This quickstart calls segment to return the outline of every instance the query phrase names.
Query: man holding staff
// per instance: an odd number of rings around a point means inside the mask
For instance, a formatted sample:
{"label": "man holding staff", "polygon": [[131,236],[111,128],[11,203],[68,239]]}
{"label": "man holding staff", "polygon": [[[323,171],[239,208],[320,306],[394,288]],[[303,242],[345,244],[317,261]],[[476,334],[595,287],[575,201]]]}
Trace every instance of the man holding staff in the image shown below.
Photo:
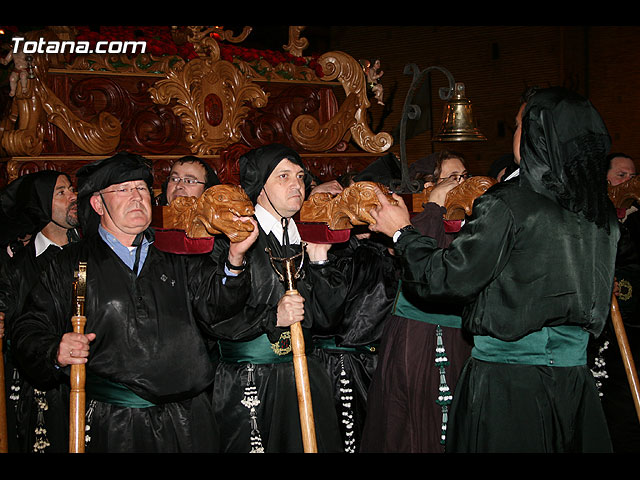
{"label": "man holding staff", "polygon": [[[21,313],[29,290],[39,279],[40,273],[65,245],[79,238],[76,228],[78,224],[77,216],[76,195],[69,176],[58,171],[44,170],[20,176],[0,191],[0,223],[2,227],[0,245],[13,244],[12,255],[0,268],[0,311],[7,324],[7,333],[5,375],[7,385],[11,388],[7,393],[8,403],[8,417],[11,451],[26,453],[31,452],[65,452],[68,447],[68,425],[65,418],[68,405],[69,389],[66,383],[51,385],[35,383],[13,361],[10,349],[10,327]],[[15,247],[22,242],[14,242],[20,238],[30,238],[25,246]]]}
{"label": "man holding staff", "polygon": [[[252,150],[239,159],[241,185],[255,206],[255,216],[259,225],[259,238],[247,253],[251,278],[251,293],[242,311],[230,319],[216,325],[214,332],[219,339],[220,357],[215,379],[214,402],[223,440],[222,451],[238,453],[259,452],[304,452],[291,347],[293,339],[290,327],[296,323],[302,325],[307,351],[312,349],[310,332],[314,325],[327,324],[341,316],[342,297],[346,292],[343,275],[337,271],[328,255],[330,245],[308,244],[305,253],[301,249],[299,232],[292,218],[301,208],[310,179],[297,152],[285,146],[274,144]],[[307,356],[308,372],[318,453],[341,451],[341,440],[328,376],[319,362]],[[296,282],[297,294],[285,295],[286,287],[274,268],[283,269],[273,258],[296,257],[295,265],[303,261],[300,277]]]}
{"label": "man holding staff", "polygon": [[609,313],[614,277],[614,262],[619,231],[613,206],[607,195],[605,158],[611,143],[604,122],[588,100],[559,87],[536,91],[519,110],[514,138],[514,155],[520,166],[519,181],[498,183],[475,201],[471,217],[448,249],[437,249],[435,241],[412,230],[405,205],[393,206],[380,194],[381,208],[371,213],[377,223],[370,228],[393,237],[397,254],[401,258],[403,287],[412,294],[424,298],[449,298],[467,304],[463,312],[463,327],[474,335],[474,347],[456,388],[448,428],[446,451],[453,452],[608,452],[611,448],[607,427],[593,377],[585,361],[588,338],[600,335]]}
{"label": "man holding staff", "polygon": [[[257,230],[243,242],[235,243],[222,253],[221,262],[207,255],[188,257],[161,252],[153,246],[153,232],[150,228],[152,173],[147,159],[131,154],[119,153],[113,157],[95,162],[78,170],[78,214],[84,234],[83,240],[67,247],[44,272],[40,283],[33,289],[27,302],[28,307],[18,321],[13,336],[16,356],[34,377],[51,382],[63,381],[71,365],[85,364],[86,368],[86,393],[88,437],[86,452],[217,452],[219,445],[218,431],[211,405],[210,390],[214,372],[202,333],[218,321],[234,314],[248,294],[247,277],[241,271],[231,278],[225,275],[222,263],[226,261],[243,264],[245,250],[255,241]],[[79,262],[86,262],[85,334],[72,332],[74,270],[78,269]]]}

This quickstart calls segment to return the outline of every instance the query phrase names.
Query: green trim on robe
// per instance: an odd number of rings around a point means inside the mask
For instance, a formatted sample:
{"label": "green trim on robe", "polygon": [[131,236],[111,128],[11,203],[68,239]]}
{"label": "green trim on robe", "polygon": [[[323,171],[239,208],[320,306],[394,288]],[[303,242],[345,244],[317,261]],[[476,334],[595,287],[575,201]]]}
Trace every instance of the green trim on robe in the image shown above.
{"label": "green trim on robe", "polygon": [[409,301],[404,295],[402,291],[402,282],[400,281],[396,298],[392,312],[394,315],[410,319],[453,328],[461,328],[461,317],[456,315],[426,312],[420,309]]}
{"label": "green trim on robe", "polygon": [[140,397],[125,386],[119,383],[113,382],[102,377],[87,372],[85,389],[89,398],[103,403],[107,403],[128,408],[147,408],[156,405]]}
{"label": "green trim on robe", "polygon": [[[218,340],[220,355],[220,361],[229,363],[273,364],[291,362],[294,355],[290,352],[284,355],[279,355],[273,351],[271,344],[266,334],[263,334],[254,339],[247,341],[238,341]],[[305,346],[307,343],[307,339],[305,334]]]}
{"label": "green trim on robe", "polygon": [[474,336],[474,346],[472,350],[472,357],[483,361],[512,364],[541,365],[561,367],[572,367],[586,364],[586,350],[589,337],[589,333],[579,326],[544,327],[540,330],[529,334],[516,341],[504,341],[488,336]]}

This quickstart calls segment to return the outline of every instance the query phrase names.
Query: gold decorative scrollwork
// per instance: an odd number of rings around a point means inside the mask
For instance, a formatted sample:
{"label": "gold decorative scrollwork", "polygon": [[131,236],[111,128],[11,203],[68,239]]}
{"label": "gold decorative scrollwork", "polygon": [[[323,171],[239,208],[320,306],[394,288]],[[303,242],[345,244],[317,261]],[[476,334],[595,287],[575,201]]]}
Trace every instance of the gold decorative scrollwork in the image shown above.
{"label": "gold decorative scrollwork", "polygon": [[8,155],[23,156],[36,156],[40,154],[43,148],[43,134],[41,126],[39,124],[42,108],[40,100],[34,93],[34,84],[32,80],[28,80],[26,92],[19,87],[11,105],[11,114],[4,120],[2,135],[2,148],[6,151]]}
{"label": "gold decorative scrollwork", "polygon": [[214,33],[218,35],[224,40],[233,43],[238,43],[244,41],[251,32],[253,27],[245,26],[239,35],[235,36],[232,31],[224,30],[224,27],[215,26],[211,27],[197,26],[187,26],[186,29],[188,41],[193,44],[195,50],[199,55],[208,56],[216,60],[220,58],[220,52],[218,43],[210,36]]}
{"label": "gold decorative scrollwork", "polygon": [[114,116],[107,112],[100,112],[97,117],[89,121],[80,120],[44,83],[37,81],[37,90],[44,110],[47,114],[47,120],[61,129],[73,143],[88,153],[99,155],[114,152],[120,140],[121,126],[120,121]]}
{"label": "gold decorative scrollwork", "polygon": [[[182,120],[192,152],[199,155],[212,154],[240,139],[239,127],[251,108],[260,108],[267,104],[268,95],[258,86],[247,79],[229,62],[208,57],[194,59],[187,63],[182,63],[173,68],[166,79],[158,81],[150,91],[152,100],[159,104],[169,104],[174,98],[177,102],[172,108],[175,114]],[[212,116],[206,109],[208,104],[219,105],[215,122],[210,120]],[[213,97],[216,102],[209,102]]]}
{"label": "gold decorative scrollwork", "polygon": [[307,39],[300,37],[300,33],[304,30],[305,26],[289,26],[289,43],[283,46],[284,50],[295,56],[302,56],[302,51],[308,47],[309,43]]}
{"label": "gold decorative scrollwork", "polygon": [[2,138],[2,145],[8,156],[38,156],[43,150],[42,118],[46,113],[46,120],[60,128],[74,144],[90,154],[106,154],[114,151],[120,141],[121,125],[117,118],[107,112],[102,112],[94,119],[90,121],[85,121],[76,116],[54,93],[44,82],[42,72],[46,72],[46,64],[41,55],[36,55],[34,60],[33,77],[28,80],[27,91],[17,94],[13,101],[11,118],[17,120],[16,128],[12,130],[4,130]]}
{"label": "gold decorative scrollwork", "polygon": [[[374,153],[382,153],[392,146],[392,138],[390,134],[383,132],[375,134],[371,131],[366,122],[366,111],[370,105],[367,98],[366,85],[366,80],[360,64],[352,57],[342,52],[330,52],[323,55],[318,59],[318,63],[322,66],[324,73],[322,80],[327,81],[338,79],[343,87],[348,99],[352,97],[350,101],[343,104],[338,115],[326,124],[321,126],[315,118],[308,115],[299,116],[292,126],[292,133],[295,139],[307,149],[320,150],[326,150],[329,143],[332,147],[340,140],[349,128],[356,143],[367,152]],[[309,132],[330,132],[331,141],[319,135],[314,139],[309,137]],[[346,111],[353,109],[356,104],[355,110],[352,115]],[[353,121],[345,121],[348,117],[353,117]]]}
{"label": "gold decorative scrollwork", "polygon": [[138,55],[131,59],[125,54],[88,54],[76,57],[72,63],[66,65],[66,69],[72,70],[89,71],[102,71],[124,73],[151,73],[162,74],[168,72],[173,64],[177,61],[183,60],[177,56],[165,56],[159,57],[144,53]]}
{"label": "gold decorative scrollwork", "polygon": [[343,138],[345,134],[356,122],[355,118],[358,107],[358,98],[354,93],[350,93],[341,106],[339,112],[326,123],[322,125],[313,117],[309,115],[301,115],[294,120],[291,127],[296,141],[304,148],[308,150],[316,150],[323,151],[331,149]]}

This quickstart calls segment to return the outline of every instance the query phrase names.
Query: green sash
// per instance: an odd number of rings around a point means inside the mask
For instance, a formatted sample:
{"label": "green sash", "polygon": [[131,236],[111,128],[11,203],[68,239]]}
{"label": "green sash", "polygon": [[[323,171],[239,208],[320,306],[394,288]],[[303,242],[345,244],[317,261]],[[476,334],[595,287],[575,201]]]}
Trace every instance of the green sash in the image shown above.
{"label": "green sash", "polygon": [[352,347],[346,347],[336,346],[335,338],[331,338],[323,339],[314,339],[314,346],[324,349],[331,350],[335,350],[356,353],[377,353],[378,345],[371,345]]}
{"label": "green sash", "polygon": [[586,365],[586,349],[590,334],[578,326],[559,326],[557,327],[544,327],[540,330],[527,335],[519,340],[506,342],[489,336],[474,336],[474,346],[472,350],[472,356],[480,360],[501,363],[532,365],[543,365],[559,367],[568,367]]}
{"label": "green sash", "polygon": [[404,295],[402,291],[402,282],[400,282],[393,310],[394,315],[428,323],[440,325],[445,327],[460,328],[462,321],[460,316],[448,314],[423,311],[409,301]]}
{"label": "green sash", "polygon": [[140,397],[123,385],[95,375],[91,375],[87,371],[85,389],[88,397],[97,401],[101,402],[129,408],[147,408],[156,405]]}
{"label": "green sash", "polygon": [[[220,361],[230,363],[270,364],[292,362],[293,356],[291,352],[281,355],[275,352],[266,334],[264,334],[254,339],[247,341],[237,341],[219,340],[218,343],[220,354]],[[312,344],[310,336],[308,339],[307,331],[303,330],[303,334],[305,338],[305,349],[309,351]]]}

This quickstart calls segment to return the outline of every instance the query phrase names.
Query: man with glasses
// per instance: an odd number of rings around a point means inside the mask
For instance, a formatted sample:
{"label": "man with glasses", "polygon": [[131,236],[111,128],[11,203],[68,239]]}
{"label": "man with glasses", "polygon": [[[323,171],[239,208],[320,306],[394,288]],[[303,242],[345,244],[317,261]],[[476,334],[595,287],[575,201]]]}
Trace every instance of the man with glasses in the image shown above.
{"label": "man with glasses", "polygon": [[207,189],[212,186],[221,184],[214,170],[203,160],[194,156],[186,156],[177,160],[172,167],[166,182],[163,186],[163,192],[156,200],[156,205],[168,205],[179,196],[188,196],[199,197]]}
{"label": "man with glasses", "polygon": [[[232,277],[226,277],[223,267],[225,259],[235,265],[245,265],[244,253],[255,240],[257,233],[242,242],[233,244],[217,260],[208,255],[186,256],[169,254],[154,248],[151,221],[151,189],[153,178],[149,162],[141,156],[119,153],[112,157],[78,169],[78,215],[84,234],[83,239],[63,251],[43,274],[28,298],[28,307],[17,323],[13,338],[17,358],[29,374],[43,382],[54,384],[66,381],[70,364],[86,364],[87,423],[90,428],[86,452],[217,452],[219,444],[218,430],[211,406],[210,391],[215,372],[202,334],[217,322],[234,314],[244,303],[249,292],[247,278],[241,269]],[[87,286],[85,308],[87,322],[84,335],[72,332],[70,319],[73,313],[72,282],[80,261],[86,262]]]}

